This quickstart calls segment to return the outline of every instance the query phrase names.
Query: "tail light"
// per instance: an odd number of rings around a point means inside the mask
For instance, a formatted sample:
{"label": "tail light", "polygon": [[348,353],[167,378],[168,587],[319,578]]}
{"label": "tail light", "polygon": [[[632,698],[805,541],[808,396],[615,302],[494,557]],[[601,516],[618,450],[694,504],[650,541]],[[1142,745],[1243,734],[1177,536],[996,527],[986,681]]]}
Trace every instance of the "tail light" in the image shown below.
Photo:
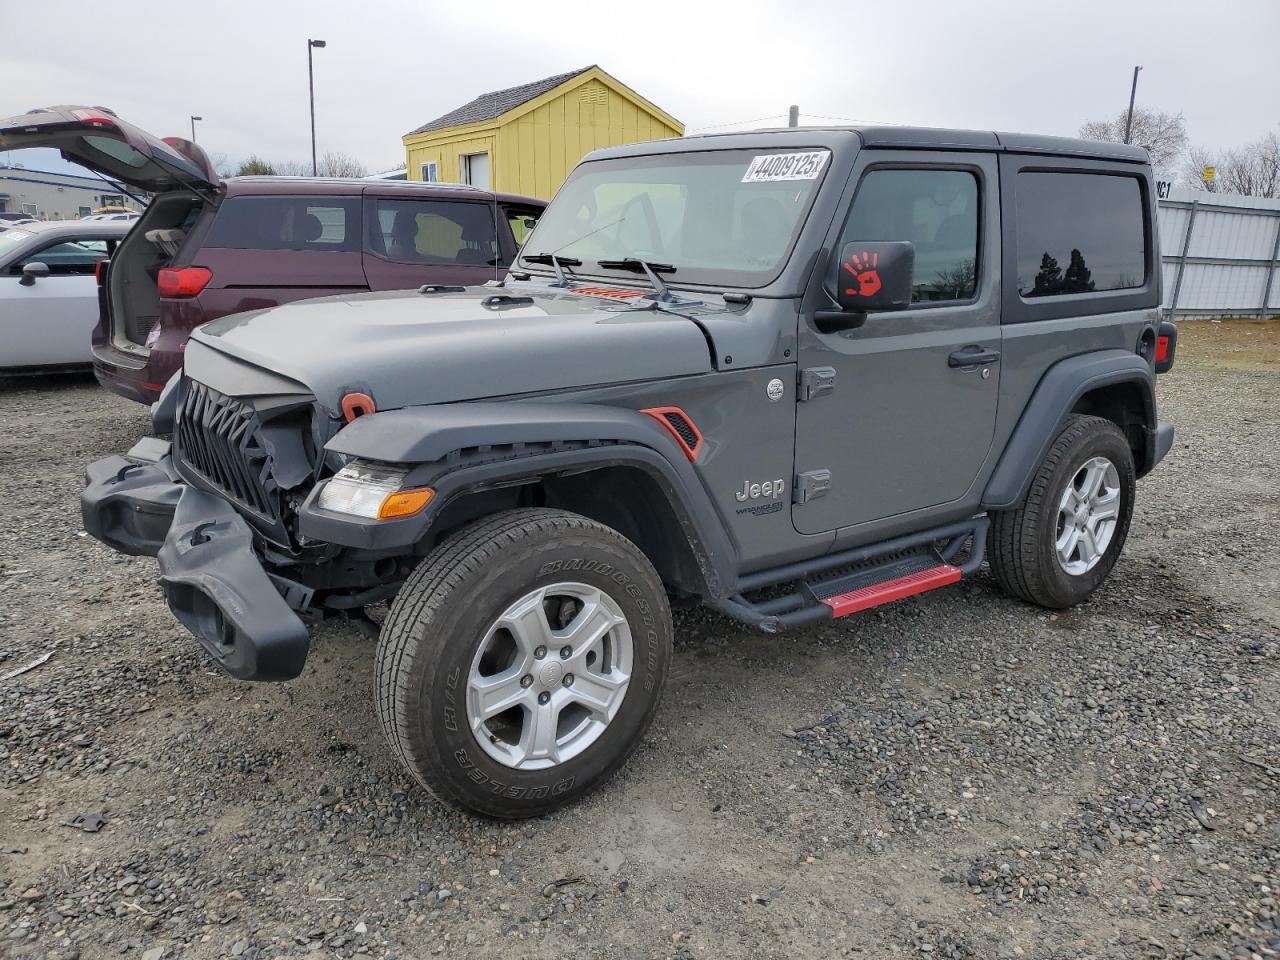
{"label": "tail light", "polygon": [[110,259],[103,259],[96,262],[95,267],[95,279],[98,286],[103,284]]}
{"label": "tail light", "polygon": [[1160,323],[1156,333],[1154,364],[1155,373],[1160,374],[1166,373],[1172,368],[1176,354],[1177,342],[1177,326],[1168,320]]}
{"label": "tail light", "polygon": [[160,296],[171,298],[190,298],[198,295],[212,278],[212,271],[203,267],[185,267],[181,268],[166,268],[159,271],[157,278],[157,288]]}
{"label": "tail light", "polygon": [[110,116],[100,108],[94,109],[77,109],[69,112],[82,123],[97,127],[115,127],[117,123],[116,118]]}

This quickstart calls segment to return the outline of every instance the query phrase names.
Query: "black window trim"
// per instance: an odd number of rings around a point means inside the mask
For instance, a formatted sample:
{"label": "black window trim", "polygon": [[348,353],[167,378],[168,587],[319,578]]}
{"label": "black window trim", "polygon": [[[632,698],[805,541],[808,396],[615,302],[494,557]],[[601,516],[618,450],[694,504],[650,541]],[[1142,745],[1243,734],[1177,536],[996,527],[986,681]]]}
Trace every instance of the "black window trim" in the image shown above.
{"label": "black window trim", "polygon": [[[1002,154],[999,158],[1001,185],[1001,212],[1004,225],[1002,252],[1003,294],[1001,300],[1001,323],[1006,324],[1041,321],[1137,310],[1158,308],[1160,303],[1160,280],[1153,198],[1155,194],[1150,168],[1132,163],[1020,154]],[[1016,227],[1017,175],[1024,172],[1045,173],[1079,173],[1129,177],[1138,180],[1143,217],[1145,278],[1143,286],[1121,290],[1065,294],[1024,299],[1017,289],[1018,238]]]}
{"label": "black window trim", "polygon": [[[835,243],[839,244],[868,174],[882,170],[909,170],[967,172],[974,176],[977,188],[977,233],[975,241],[975,271],[974,294],[971,298],[940,301],[912,301],[903,312],[934,309],[973,306],[981,300],[988,267],[983,253],[987,237],[986,213],[988,184],[985,172],[981,166],[959,160],[940,159],[936,161],[925,159],[872,161],[858,173],[858,182],[841,218],[835,236]],[[838,266],[827,267],[824,285],[834,300],[834,276]],[[838,248],[835,252],[837,258],[840,252]]]}

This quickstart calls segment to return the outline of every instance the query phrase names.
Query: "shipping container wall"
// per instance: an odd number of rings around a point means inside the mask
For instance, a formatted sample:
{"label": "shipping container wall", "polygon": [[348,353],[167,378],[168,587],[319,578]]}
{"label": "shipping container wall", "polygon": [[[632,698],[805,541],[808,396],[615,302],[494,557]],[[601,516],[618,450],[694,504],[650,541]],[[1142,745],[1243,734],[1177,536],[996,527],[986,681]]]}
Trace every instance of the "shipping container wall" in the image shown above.
{"label": "shipping container wall", "polygon": [[1174,188],[1159,203],[1159,226],[1165,308],[1175,316],[1267,316],[1280,313],[1280,200],[1237,196]]}

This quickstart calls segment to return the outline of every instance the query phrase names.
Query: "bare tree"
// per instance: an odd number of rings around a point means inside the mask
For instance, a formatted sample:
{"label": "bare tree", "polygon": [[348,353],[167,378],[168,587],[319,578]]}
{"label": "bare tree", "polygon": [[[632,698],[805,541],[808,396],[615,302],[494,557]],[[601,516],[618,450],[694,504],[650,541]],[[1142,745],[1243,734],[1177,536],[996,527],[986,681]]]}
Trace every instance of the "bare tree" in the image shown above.
{"label": "bare tree", "polygon": [[277,174],[281,176],[307,177],[311,176],[311,171],[310,164],[294,160],[286,160],[275,164]]}
{"label": "bare tree", "polygon": [[[1192,148],[1183,167],[1183,179],[1192,187],[1206,191],[1269,198],[1280,197],[1280,135],[1273,131],[1252,143],[1216,153],[1202,147]],[[1205,181],[1203,174],[1206,167],[1215,167],[1216,176],[1212,181]]]}
{"label": "bare tree", "polygon": [[230,177],[236,172],[236,168],[231,164],[226,153],[220,151],[207,154],[214,171],[219,177],[224,178]]}
{"label": "bare tree", "polygon": [[[1181,113],[1173,114],[1155,111],[1145,108],[1135,108],[1129,143],[1148,148],[1154,166],[1158,172],[1167,173],[1172,171],[1186,149],[1187,139],[1185,121]],[[1116,142],[1123,142],[1128,110],[1122,110],[1114,120],[1094,120],[1086,122],[1079,130],[1079,136],[1086,139]]]}
{"label": "bare tree", "polygon": [[326,152],[319,160],[317,172],[319,176],[336,177],[363,177],[368,175],[367,167],[357,159],[350,155],[338,152]]}

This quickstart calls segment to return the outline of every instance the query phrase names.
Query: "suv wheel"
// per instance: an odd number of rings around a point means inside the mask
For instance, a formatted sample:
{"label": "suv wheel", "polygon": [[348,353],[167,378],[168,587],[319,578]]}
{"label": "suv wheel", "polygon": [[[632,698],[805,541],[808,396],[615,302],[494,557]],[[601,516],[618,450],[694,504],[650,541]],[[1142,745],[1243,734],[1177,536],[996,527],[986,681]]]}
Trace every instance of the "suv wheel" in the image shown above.
{"label": "suv wheel", "polygon": [[1074,414],[1066,420],[1035,475],[1022,503],[1016,509],[994,513],[988,539],[988,552],[995,579],[1006,592],[1036,604],[1058,610],[1085,600],[1109,574],[1123,547],[1131,519],[1135,489],[1134,457],[1123,434],[1111,420]]}
{"label": "suv wheel", "polygon": [[500,514],[467,527],[428,555],[401,589],[383,629],[376,656],[377,708],[385,734],[404,765],[432,794],[488,816],[508,818],[535,816],[577,799],[614,773],[635,749],[656,710],[671,657],[672,628],[666,594],[656,571],[637,547],[615,531],[581,516],[557,510],[531,509]]}

